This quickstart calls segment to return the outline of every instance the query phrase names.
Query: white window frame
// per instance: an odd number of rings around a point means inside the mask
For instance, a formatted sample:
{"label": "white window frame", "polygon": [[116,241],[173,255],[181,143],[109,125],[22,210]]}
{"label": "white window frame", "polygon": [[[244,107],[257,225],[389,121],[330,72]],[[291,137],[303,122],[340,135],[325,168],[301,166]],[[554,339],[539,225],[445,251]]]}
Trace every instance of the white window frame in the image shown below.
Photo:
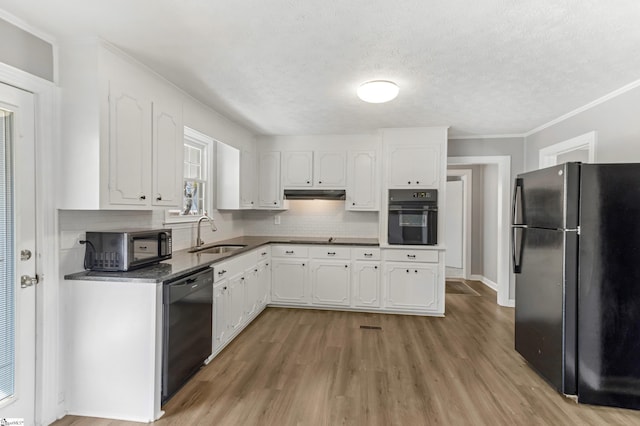
{"label": "white window frame", "polygon": [[[213,203],[214,193],[213,188],[215,185],[214,179],[215,175],[214,165],[215,165],[216,140],[209,136],[185,126],[184,129],[184,144],[191,144],[205,147],[205,167],[206,171],[205,200],[205,214],[210,214],[214,207]],[[181,210],[169,209],[165,211],[165,224],[188,223],[197,222],[201,216],[197,215],[176,215]],[[184,180],[184,172],[183,174],[183,182]]]}

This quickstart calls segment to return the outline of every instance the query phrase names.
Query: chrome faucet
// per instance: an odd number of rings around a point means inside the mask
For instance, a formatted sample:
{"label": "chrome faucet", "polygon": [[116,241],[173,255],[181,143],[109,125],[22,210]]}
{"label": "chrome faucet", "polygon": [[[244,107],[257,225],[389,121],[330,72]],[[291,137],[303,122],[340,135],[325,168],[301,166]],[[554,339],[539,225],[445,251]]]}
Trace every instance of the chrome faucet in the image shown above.
{"label": "chrome faucet", "polygon": [[211,226],[211,228],[213,232],[217,231],[217,227],[215,225],[214,219],[210,217],[207,215],[203,215],[203,216],[199,218],[197,225],[197,230],[196,247],[201,247],[204,243],[204,242],[201,238],[201,224],[204,220],[208,220]]}

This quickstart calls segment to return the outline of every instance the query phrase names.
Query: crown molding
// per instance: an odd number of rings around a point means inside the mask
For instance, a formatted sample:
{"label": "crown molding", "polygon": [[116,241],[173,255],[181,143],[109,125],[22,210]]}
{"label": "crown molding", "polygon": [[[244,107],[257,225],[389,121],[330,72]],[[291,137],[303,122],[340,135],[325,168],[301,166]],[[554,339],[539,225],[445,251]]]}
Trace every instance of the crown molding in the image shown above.
{"label": "crown molding", "polygon": [[527,132],[522,136],[528,137],[543,130],[568,119],[597,106],[605,102],[628,92],[636,88],[640,87],[640,80],[637,80],[622,87],[587,104],[572,111]]}
{"label": "crown molding", "polygon": [[447,140],[455,140],[476,139],[492,139],[515,138],[524,138],[526,134],[496,134],[494,135],[480,135],[458,136],[449,136]]}

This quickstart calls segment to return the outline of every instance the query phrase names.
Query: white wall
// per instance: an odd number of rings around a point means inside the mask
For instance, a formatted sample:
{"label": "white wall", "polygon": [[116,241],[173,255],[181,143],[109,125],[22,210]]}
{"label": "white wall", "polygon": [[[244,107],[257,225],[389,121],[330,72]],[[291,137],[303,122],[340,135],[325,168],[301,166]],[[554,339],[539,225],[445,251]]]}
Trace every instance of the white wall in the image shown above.
{"label": "white wall", "polygon": [[0,38],[3,42],[0,45],[0,62],[7,64],[36,76],[43,78],[49,81],[54,81],[55,72],[54,65],[54,49],[52,44],[31,33],[26,31],[11,23],[3,19],[0,19]]}
{"label": "white wall", "polygon": [[483,270],[482,275],[492,282],[497,283],[497,258],[498,254],[497,250],[498,220],[498,165],[484,165],[483,170],[483,244],[482,248],[483,252]]}
{"label": "white wall", "polygon": [[576,137],[591,131],[597,131],[596,154],[596,162],[601,163],[634,162],[640,162],[640,121],[639,117],[640,105],[640,86],[628,91],[526,137],[525,146],[526,170],[538,169],[539,149]]}

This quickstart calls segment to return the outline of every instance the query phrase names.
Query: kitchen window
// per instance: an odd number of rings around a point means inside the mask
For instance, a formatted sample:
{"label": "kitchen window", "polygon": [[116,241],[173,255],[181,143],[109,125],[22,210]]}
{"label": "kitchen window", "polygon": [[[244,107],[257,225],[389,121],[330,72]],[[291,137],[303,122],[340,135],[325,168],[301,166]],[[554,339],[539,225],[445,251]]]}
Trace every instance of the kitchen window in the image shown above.
{"label": "kitchen window", "polygon": [[194,221],[211,211],[212,205],[213,170],[212,170],[215,140],[195,130],[185,127],[183,153],[183,180],[181,209],[167,211],[165,222],[169,223]]}

